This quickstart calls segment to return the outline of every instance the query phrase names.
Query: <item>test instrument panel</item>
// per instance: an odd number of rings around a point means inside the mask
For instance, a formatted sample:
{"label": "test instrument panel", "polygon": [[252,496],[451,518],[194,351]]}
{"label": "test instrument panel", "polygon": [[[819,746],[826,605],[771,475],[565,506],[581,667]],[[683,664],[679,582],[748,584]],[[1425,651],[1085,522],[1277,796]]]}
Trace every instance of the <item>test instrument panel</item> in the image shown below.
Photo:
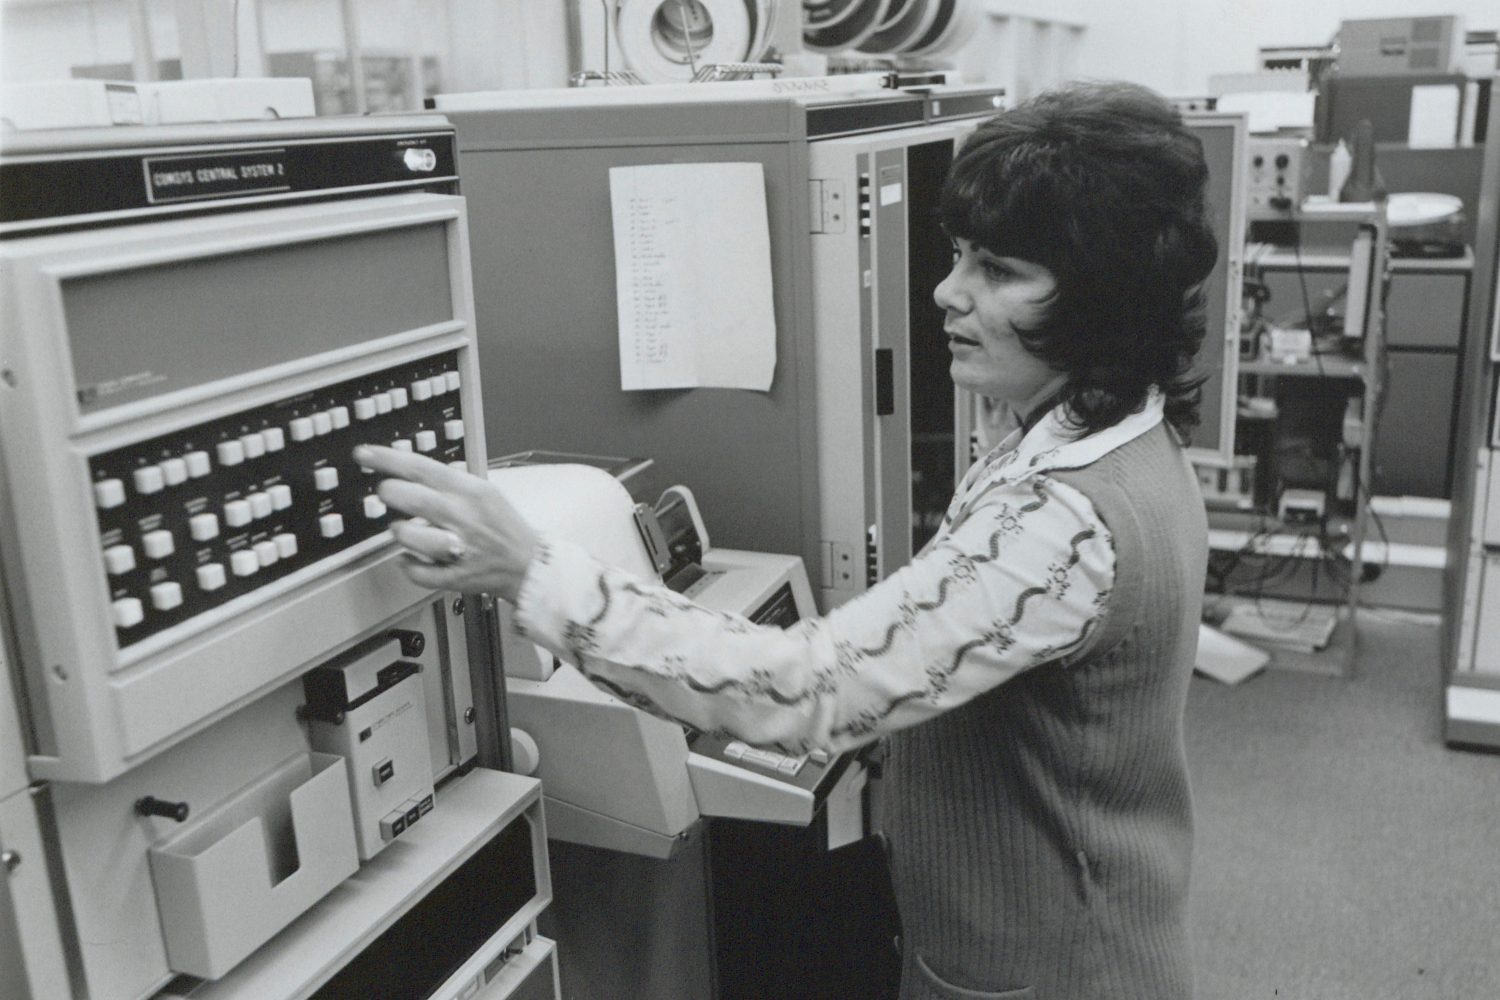
{"label": "test instrument panel", "polygon": [[[474,300],[481,344],[507,342],[505,358],[482,348],[487,432],[497,453],[533,448],[653,457],[667,481],[693,483],[714,537],[727,547],[801,555],[821,608],[840,604],[903,563],[935,529],[969,456],[969,407],[954,399],[941,311],[930,296],[951,262],[951,249],[935,218],[936,199],[957,145],[975,122],[994,113],[1004,95],[992,89],[933,88],[924,94],[893,89],[876,73],[851,92],[825,79],[442,95],[433,100],[458,128],[460,165],[472,220],[475,270],[485,275]],[[766,393],[711,388],[621,392],[609,175],[615,165],[748,161],[762,164],[766,187],[777,357],[773,383]],[[546,239],[521,242],[498,237],[503,232],[546,233]]]}
{"label": "test instrument panel", "polygon": [[351,460],[357,442],[391,443],[484,474],[485,460],[464,200],[458,196],[453,128],[439,116],[341,119],[7,133],[1,141],[0,525],[5,670],[0,672],[0,844],[6,859],[0,926],[5,996],[129,1000],[151,997],[556,997],[556,958],[534,923],[551,895],[538,782],[494,769],[499,698],[480,598],[415,588],[402,574],[374,477]]}

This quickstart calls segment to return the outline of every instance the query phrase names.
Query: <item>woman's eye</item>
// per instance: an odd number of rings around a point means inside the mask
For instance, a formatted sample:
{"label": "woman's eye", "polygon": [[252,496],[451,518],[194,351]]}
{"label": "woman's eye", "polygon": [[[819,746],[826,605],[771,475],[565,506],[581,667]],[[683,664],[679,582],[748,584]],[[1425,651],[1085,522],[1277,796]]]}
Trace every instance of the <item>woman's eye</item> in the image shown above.
{"label": "woman's eye", "polygon": [[981,265],[984,273],[988,278],[996,280],[1002,279],[1009,276],[1013,273],[1010,268],[1003,264],[992,260],[984,260]]}

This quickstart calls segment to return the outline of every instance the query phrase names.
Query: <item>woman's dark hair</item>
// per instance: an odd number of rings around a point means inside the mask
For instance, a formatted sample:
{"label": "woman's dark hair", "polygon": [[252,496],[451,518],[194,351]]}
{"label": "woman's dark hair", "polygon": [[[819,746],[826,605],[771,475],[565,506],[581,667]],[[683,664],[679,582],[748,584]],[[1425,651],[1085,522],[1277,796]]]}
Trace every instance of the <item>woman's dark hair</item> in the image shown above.
{"label": "woman's dark hair", "polygon": [[1193,369],[1205,331],[1201,285],[1216,263],[1217,242],[1203,208],[1208,172],[1200,143],[1166,101],[1145,87],[1122,83],[1074,84],[1040,95],[980,125],[953,163],[941,197],[941,220],[950,237],[963,238],[999,256],[1016,257],[1046,266],[1058,280],[1057,294],[1041,327],[1017,331],[1026,350],[1069,377],[1055,402],[1065,403],[1068,422],[1083,434],[1107,428],[1142,407],[1153,384],[1164,393],[1166,418],[1185,438],[1197,424],[1203,377]]}

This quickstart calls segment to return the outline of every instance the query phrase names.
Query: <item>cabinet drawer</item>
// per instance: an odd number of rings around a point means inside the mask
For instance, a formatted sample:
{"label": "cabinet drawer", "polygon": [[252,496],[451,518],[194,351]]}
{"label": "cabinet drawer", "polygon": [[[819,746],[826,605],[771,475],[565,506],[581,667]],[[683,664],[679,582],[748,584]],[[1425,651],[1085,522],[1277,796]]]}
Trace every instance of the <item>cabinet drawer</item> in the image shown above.
{"label": "cabinet drawer", "polygon": [[1455,348],[1459,346],[1465,313],[1467,293],[1467,276],[1463,274],[1441,273],[1398,273],[1393,274],[1387,305],[1387,344],[1392,347]]}
{"label": "cabinet drawer", "polygon": [[1391,351],[1388,356],[1388,382],[1374,441],[1373,494],[1449,497],[1451,454],[1458,359],[1454,353]]}

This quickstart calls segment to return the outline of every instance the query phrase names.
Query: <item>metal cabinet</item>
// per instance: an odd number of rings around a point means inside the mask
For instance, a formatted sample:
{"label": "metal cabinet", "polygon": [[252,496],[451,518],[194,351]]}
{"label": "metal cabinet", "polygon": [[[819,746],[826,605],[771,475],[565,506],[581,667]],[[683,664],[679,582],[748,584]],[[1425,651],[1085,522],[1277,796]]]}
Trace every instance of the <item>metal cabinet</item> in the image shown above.
{"label": "metal cabinet", "polygon": [[[1386,304],[1387,396],[1378,419],[1371,487],[1373,494],[1450,498],[1453,478],[1452,445],[1455,426],[1469,280],[1474,258],[1468,251],[1463,257],[1448,259],[1392,258],[1390,288]],[[1265,313],[1280,325],[1302,326],[1307,312],[1342,311],[1342,298],[1348,275],[1346,261],[1341,268],[1324,255],[1299,256],[1282,252],[1262,258],[1263,278],[1270,295]]]}

